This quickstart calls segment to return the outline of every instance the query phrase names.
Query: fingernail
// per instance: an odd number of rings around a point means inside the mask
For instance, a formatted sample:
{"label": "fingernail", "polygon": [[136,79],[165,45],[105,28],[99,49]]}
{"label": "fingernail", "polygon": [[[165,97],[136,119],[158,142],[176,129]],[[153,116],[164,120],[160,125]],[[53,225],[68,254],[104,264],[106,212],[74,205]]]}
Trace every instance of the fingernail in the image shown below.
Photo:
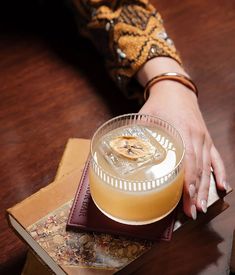
{"label": "fingernail", "polygon": [[204,213],[208,212],[207,211],[207,202],[204,198],[202,201],[201,199],[201,208]]}
{"label": "fingernail", "polygon": [[197,216],[197,212],[196,207],[197,206],[193,205],[191,207],[191,215],[193,220],[196,220]]}
{"label": "fingernail", "polygon": [[230,187],[227,181],[223,181],[223,185],[225,190],[228,191],[229,187]]}
{"label": "fingernail", "polygon": [[189,192],[190,198],[192,198],[196,195],[195,194],[196,189],[194,184],[190,184],[189,187]]}

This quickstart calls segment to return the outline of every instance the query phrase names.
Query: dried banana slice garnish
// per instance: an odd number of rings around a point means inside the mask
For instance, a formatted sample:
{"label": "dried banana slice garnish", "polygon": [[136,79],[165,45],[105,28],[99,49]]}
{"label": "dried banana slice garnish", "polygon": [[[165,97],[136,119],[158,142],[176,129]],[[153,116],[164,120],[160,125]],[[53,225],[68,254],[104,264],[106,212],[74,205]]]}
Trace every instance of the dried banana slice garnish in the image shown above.
{"label": "dried banana slice garnish", "polygon": [[129,159],[133,160],[137,160],[137,159],[152,155],[155,153],[155,149],[147,142],[137,137],[131,136],[119,136],[110,141],[110,147],[117,153]]}

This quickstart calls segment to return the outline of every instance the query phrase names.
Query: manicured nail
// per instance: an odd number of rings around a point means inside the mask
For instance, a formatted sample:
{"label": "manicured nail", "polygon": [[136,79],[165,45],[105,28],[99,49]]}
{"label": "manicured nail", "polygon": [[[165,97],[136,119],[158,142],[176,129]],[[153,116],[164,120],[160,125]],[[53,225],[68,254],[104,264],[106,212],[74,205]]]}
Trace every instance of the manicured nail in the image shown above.
{"label": "manicured nail", "polygon": [[207,202],[204,198],[202,201],[201,199],[201,208],[204,213],[208,212],[207,211]]}
{"label": "manicured nail", "polygon": [[193,205],[191,207],[191,215],[193,220],[196,220],[197,216],[197,212],[196,207],[197,206]]}
{"label": "manicured nail", "polygon": [[194,184],[190,184],[189,187],[189,192],[190,198],[192,198],[196,195],[195,194],[196,189]]}
{"label": "manicured nail", "polygon": [[223,185],[225,190],[228,191],[229,187],[230,187],[227,181],[223,181]]}

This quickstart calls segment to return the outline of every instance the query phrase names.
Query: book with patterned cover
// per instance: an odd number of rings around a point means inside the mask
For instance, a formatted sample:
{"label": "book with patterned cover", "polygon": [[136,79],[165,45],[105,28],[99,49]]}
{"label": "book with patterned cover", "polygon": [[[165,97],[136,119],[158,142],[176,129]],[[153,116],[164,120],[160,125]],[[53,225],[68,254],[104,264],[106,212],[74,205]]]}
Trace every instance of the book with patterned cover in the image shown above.
{"label": "book with patterned cover", "polygon": [[73,230],[83,232],[81,231],[86,231],[106,233],[113,234],[119,236],[123,236],[142,239],[155,241],[158,240],[170,240],[172,235],[176,213],[176,211],[174,211],[163,219],[157,222],[151,224],[145,225],[137,225],[139,226],[122,224],[114,221],[104,215],[96,206],[93,201],[90,193],[89,184],[88,172],[89,164],[88,160],[85,166],[83,172],[73,203],[68,220],[67,224],[67,228]]}
{"label": "book with patterned cover", "polygon": [[[70,210],[84,165],[88,155],[90,141],[82,139],[73,138],[68,140],[56,177],[55,181],[22,202],[9,209],[8,208],[9,221],[11,225],[21,238],[28,244],[31,249],[23,271],[22,275],[43,274],[113,274],[114,272],[123,268],[129,263],[147,251],[152,247],[153,242],[141,240],[131,240],[128,238],[105,234],[100,234],[85,232],[69,232],[65,230],[66,224]],[[214,182],[212,182],[209,197],[208,206],[214,204],[219,198],[217,194]],[[180,215],[177,218],[174,228],[175,231],[185,222],[185,218]],[[227,208],[223,206],[217,211],[217,215]]]}

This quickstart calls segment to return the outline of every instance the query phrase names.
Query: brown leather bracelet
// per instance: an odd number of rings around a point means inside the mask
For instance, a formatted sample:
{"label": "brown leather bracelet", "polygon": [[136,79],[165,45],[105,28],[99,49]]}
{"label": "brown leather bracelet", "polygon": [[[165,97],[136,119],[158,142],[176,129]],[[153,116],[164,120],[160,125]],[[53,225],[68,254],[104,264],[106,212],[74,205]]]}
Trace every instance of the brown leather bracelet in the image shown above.
{"label": "brown leather bracelet", "polygon": [[185,86],[191,90],[198,96],[198,90],[194,82],[188,77],[182,74],[174,72],[168,72],[156,76],[151,79],[146,83],[144,91],[144,100],[146,101],[149,95],[149,89],[156,83],[165,80],[169,80],[178,82]]}

